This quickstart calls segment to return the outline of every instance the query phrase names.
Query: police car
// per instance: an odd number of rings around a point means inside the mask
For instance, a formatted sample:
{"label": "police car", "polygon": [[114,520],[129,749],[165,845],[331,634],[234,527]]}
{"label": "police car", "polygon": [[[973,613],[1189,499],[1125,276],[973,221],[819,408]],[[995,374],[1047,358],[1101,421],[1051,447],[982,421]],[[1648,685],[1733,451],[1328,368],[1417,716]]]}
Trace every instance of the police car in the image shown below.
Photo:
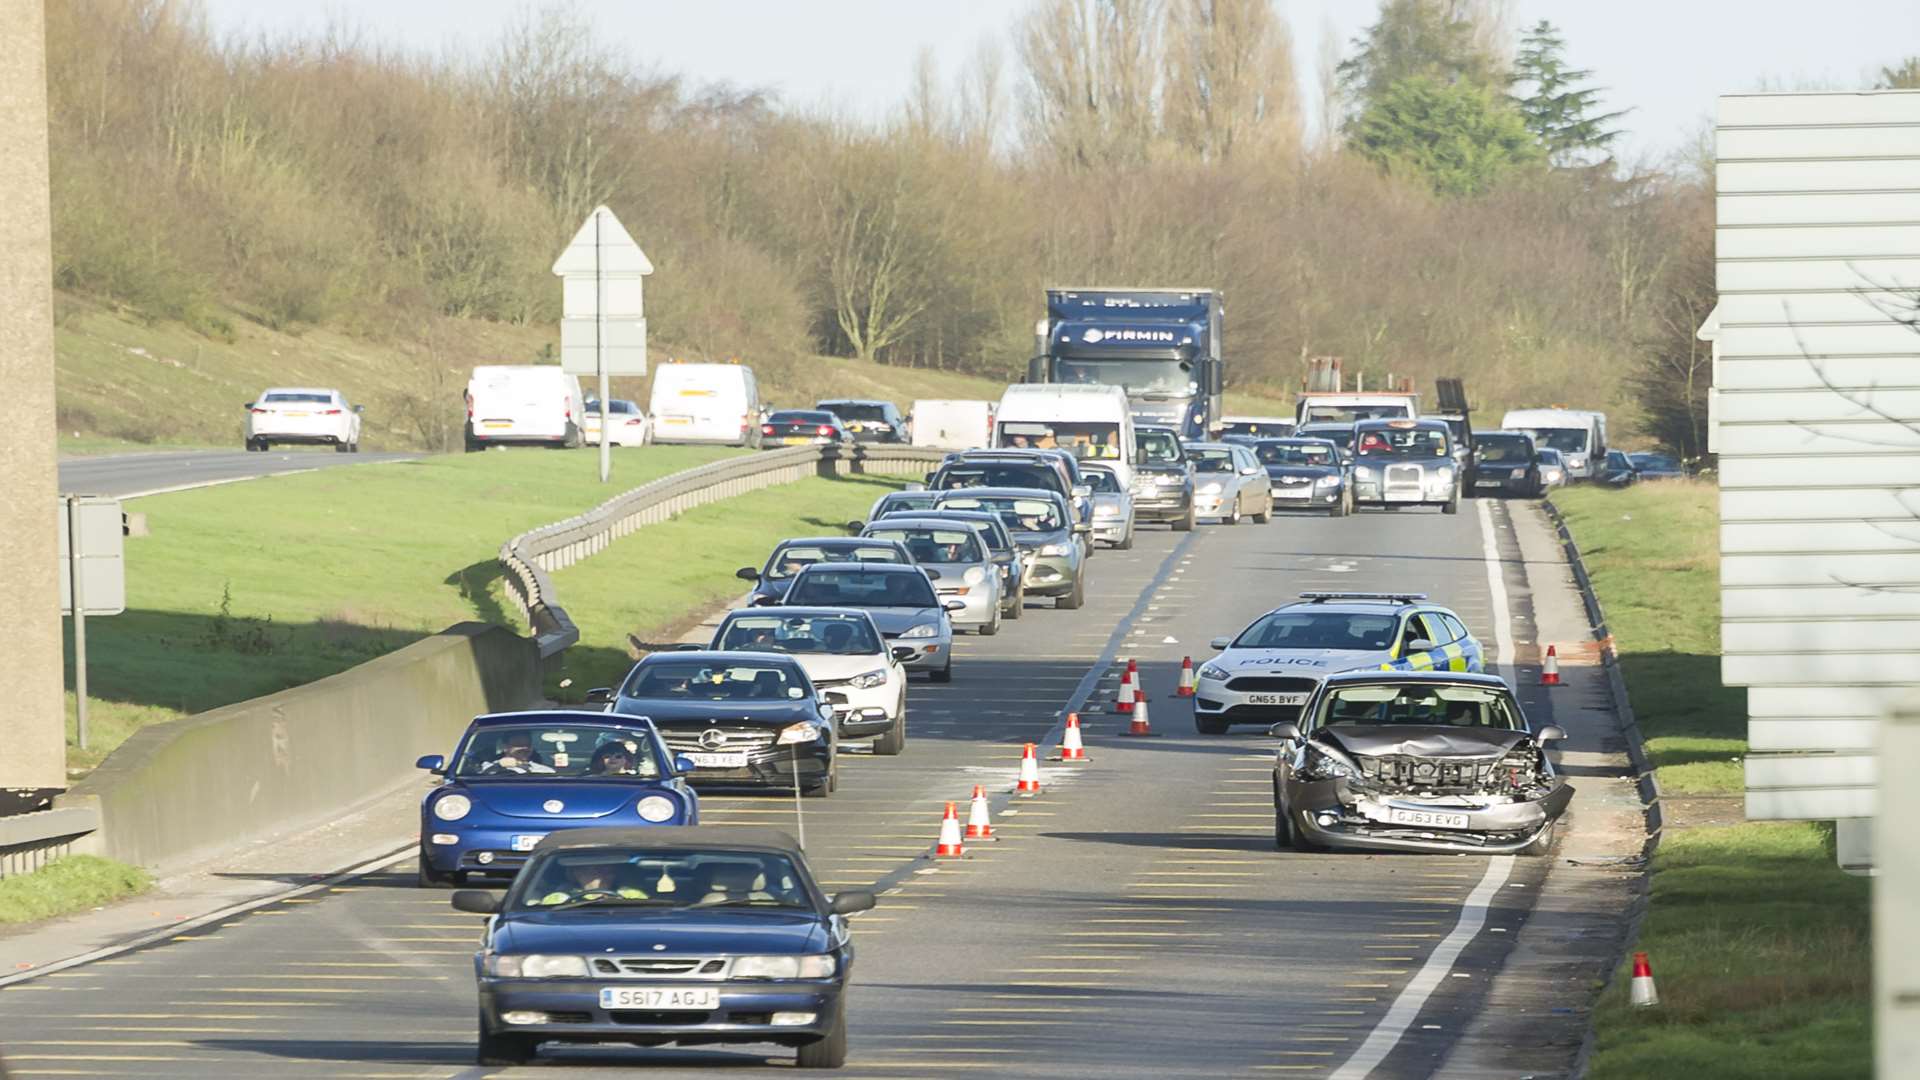
{"label": "police car", "polygon": [[1209,644],[1221,652],[1198,670],[1194,703],[1195,726],[1200,734],[1224,734],[1232,724],[1267,724],[1296,720],[1301,706],[1327,674],[1355,670],[1484,671],[1484,650],[1453,611],[1427,602],[1425,593],[1309,593],[1256,619],[1235,638],[1216,638]]}

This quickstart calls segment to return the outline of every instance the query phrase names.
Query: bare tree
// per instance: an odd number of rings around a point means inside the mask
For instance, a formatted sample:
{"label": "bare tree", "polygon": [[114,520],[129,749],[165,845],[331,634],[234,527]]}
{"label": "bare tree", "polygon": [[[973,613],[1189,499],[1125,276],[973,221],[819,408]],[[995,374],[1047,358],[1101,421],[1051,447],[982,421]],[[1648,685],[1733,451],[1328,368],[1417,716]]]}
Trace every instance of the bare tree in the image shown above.
{"label": "bare tree", "polygon": [[1317,127],[1317,148],[1326,154],[1337,151],[1341,143],[1341,123],[1345,113],[1340,76],[1341,46],[1337,31],[1330,17],[1323,17],[1316,57],[1316,78],[1318,94]]}
{"label": "bare tree", "polygon": [[1159,65],[1158,0],[1041,0],[1019,30],[1017,39],[1027,78],[1027,135],[1029,143],[1067,164],[1080,167],[1126,165],[1148,159],[1156,131],[1155,116]]}
{"label": "bare tree", "polygon": [[1301,117],[1294,72],[1290,31],[1269,0],[1169,0],[1165,30],[1165,76],[1161,130],[1166,137],[1205,161],[1224,161],[1237,154],[1295,150],[1299,146]]}

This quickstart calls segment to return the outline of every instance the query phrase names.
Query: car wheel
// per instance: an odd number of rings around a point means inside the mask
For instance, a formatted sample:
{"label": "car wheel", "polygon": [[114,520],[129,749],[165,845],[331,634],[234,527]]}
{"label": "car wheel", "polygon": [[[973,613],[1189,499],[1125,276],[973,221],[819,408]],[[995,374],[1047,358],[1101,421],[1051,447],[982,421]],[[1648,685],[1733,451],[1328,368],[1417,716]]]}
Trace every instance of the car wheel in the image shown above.
{"label": "car wheel", "polygon": [[1263,511],[1259,513],[1252,515],[1252,520],[1257,524],[1266,524],[1271,520],[1273,509],[1271,498],[1269,498]]}
{"label": "car wheel", "polygon": [[425,889],[434,889],[443,888],[455,883],[461,875],[457,874],[443,874],[433,870],[424,852],[420,854],[417,870],[417,887]]}
{"label": "car wheel", "polygon": [[1321,850],[1318,846],[1312,843],[1297,827],[1288,811],[1280,800],[1276,789],[1275,802],[1275,836],[1276,848],[1303,853],[1311,853]]}
{"label": "car wheel", "polygon": [[903,750],[906,743],[906,717],[904,713],[898,714],[892,727],[875,739],[872,745],[872,753],[877,756],[898,756]]}
{"label": "car wheel", "polygon": [[1062,610],[1076,610],[1084,604],[1084,576],[1076,576],[1073,588],[1069,594],[1056,598],[1055,603],[1056,608]]}
{"label": "car wheel", "polygon": [[1024,585],[1016,591],[1013,603],[1010,608],[1005,614],[1005,619],[1016,620],[1022,617],[1025,602]]}
{"label": "car wheel", "polygon": [[1241,523],[1242,515],[1240,498],[1236,497],[1235,502],[1233,503],[1231,515],[1223,517],[1223,524],[1230,525],[1237,525]]}
{"label": "car wheel", "polygon": [[1227,734],[1230,724],[1223,718],[1206,717],[1196,713],[1194,719],[1196,730],[1199,734],[1216,736]]}
{"label": "car wheel", "polygon": [[1131,550],[1134,545],[1134,529],[1130,523],[1123,537],[1115,546],[1117,550]]}
{"label": "car wheel", "polygon": [[350,453],[352,449],[351,444],[346,442],[337,442],[334,446],[336,453]]}
{"label": "car wheel", "polygon": [[1348,515],[1350,500],[1348,496],[1343,490],[1341,497],[1329,510],[1329,516],[1335,518],[1343,517]]}
{"label": "car wheel", "polygon": [[823,799],[829,797],[837,787],[837,763],[829,768],[829,772],[826,778],[803,789],[803,796],[810,799]]}
{"label": "car wheel", "polygon": [[838,1069],[845,1065],[848,1050],[845,1014],[845,1000],[844,995],[831,1030],[827,1035],[799,1047],[797,1051],[796,1067],[806,1069]]}
{"label": "car wheel", "polygon": [[565,434],[561,444],[565,449],[577,449],[585,445],[580,427],[570,422],[566,426]]}
{"label": "car wheel", "polygon": [[950,659],[946,666],[941,669],[929,672],[930,681],[936,683],[950,683],[952,680],[952,667]]}
{"label": "car wheel", "polygon": [[1557,822],[1550,822],[1518,853],[1526,857],[1538,857],[1546,855],[1553,846]]}
{"label": "car wheel", "polygon": [[1459,497],[1457,493],[1443,504],[1441,509],[1443,514],[1454,515],[1458,513],[1458,509]]}
{"label": "car wheel", "polygon": [[994,615],[991,621],[979,627],[977,632],[981,636],[994,636],[999,632],[999,628],[1000,617],[997,604]]}
{"label": "car wheel", "polygon": [[1172,530],[1176,532],[1189,532],[1194,529],[1197,515],[1194,510],[1190,507],[1185,517],[1171,523]]}
{"label": "car wheel", "polygon": [[485,1066],[511,1066],[525,1064],[536,1055],[537,1042],[534,1038],[524,1035],[503,1035],[490,1032],[483,1017],[479,1023],[477,1052],[476,1056],[478,1064]]}

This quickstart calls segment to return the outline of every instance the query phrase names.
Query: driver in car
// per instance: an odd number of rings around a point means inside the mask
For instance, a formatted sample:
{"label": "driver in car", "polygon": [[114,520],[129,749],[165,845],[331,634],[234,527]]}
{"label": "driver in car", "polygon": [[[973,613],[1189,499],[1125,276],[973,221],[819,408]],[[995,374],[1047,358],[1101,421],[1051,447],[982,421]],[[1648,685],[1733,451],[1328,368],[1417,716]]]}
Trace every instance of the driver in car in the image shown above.
{"label": "driver in car", "polygon": [[496,744],[496,757],[482,766],[481,772],[554,773],[553,767],[541,761],[533,750],[531,736],[526,732],[514,732],[503,735]]}
{"label": "driver in car", "polygon": [[554,884],[550,891],[526,902],[544,906],[579,901],[617,897],[627,899],[646,899],[646,894],[630,884],[617,884],[616,880],[625,863],[620,861],[600,862],[571,862],[564,868],[562,880]]}
{"label": "driver in car", "polygon": [[820,632],[825,652],[838,654],[844,652],[850,647],[854,634],[853,626],[843,621],[837,621],[826,624]]}

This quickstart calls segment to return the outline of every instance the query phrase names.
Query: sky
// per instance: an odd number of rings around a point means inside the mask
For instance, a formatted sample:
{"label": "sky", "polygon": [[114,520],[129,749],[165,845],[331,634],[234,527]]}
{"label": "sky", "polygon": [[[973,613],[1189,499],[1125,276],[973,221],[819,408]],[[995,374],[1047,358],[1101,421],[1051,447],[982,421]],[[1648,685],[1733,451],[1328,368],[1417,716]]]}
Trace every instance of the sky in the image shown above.
{"label": "sky", "polygon": [[[1716,94],[1755,89],[1851,89],[1869,85],[1874,72],[1905,54],[1920,53],[1920,0],[1510,0],[1511,24],[1516,31],[1545,18],[1562,28],[1572,66],[1593,69],[1609,109],[1630,108],[1620,155],[1627,162],[1652,161],[1689,143],[1711,119]],[[1008,41],[1007,30],[1030,5],[1028,0],[576,0],[570,5],[645,67],[702,81],[772,89],[789,105],[830,107],[868,118],[882,117],[905,96],[913,60],[927,46],[946,73],[957,71],[985,40]],[[378,39],[430,51],[483,47],[499,28],[531,5],[524,0],[204,0],[216,27],[224,31],[283,33],[342,19]],[[1307,116],[1314,114],[1317,57],[1324,34],[1334,34],[1342,49],[1374,18],[1373,0],[1276,0],[1293,31]]]}

